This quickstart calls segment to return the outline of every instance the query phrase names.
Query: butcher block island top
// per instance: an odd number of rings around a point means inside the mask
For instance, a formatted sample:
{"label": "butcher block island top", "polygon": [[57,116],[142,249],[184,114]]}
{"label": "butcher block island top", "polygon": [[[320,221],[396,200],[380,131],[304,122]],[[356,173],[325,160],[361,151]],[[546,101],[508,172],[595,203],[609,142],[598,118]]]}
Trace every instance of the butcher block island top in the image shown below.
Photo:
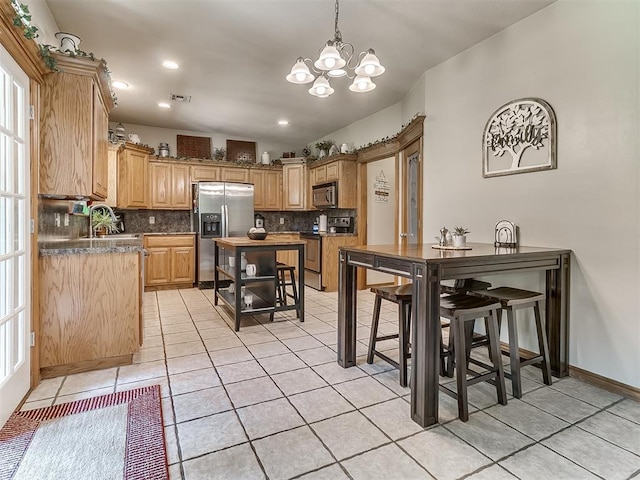
{"label": "butcher block island top", "polygon": [[213,240],[222,247],[228,247],[232,248],[243,247],[274,247],[292,245],[303,245],[307,242],[303,240],[296,240],[292,239],[288,240],[282,239],[271,239],[267,238],[263,240],[252,240],[247,237],[227,237],[215,239]]}

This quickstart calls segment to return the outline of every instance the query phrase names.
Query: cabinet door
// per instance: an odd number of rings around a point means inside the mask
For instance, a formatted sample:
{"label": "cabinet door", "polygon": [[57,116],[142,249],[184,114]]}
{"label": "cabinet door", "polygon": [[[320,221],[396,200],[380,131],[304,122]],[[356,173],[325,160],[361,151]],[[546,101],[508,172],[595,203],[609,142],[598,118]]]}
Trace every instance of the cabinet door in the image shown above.
{"label": "cabinet door", "polygon": [[316,185],[324,183],[326,183],[327,179],[327,167],[328,166],[325,165],[314,168],[313,175],[312,185]]}
{"label": "cabinet door", "polygon": [[112,207],[117,207],[117,172],[118,152],[119,146],[111,144],[108,144],[107,148],[108,180],[107,198],[105,200],[106,204]]}
{"label": "cabinet door", "polygon": [[175,247],[171,249],[171,268],[170,283],[195,283],[195,256],[194,247]]}
{"label": "cabinet door", "polygon": [[193,165],[191,168],[191,179],[193,182],[202,181],[217,181],[221,179],[220,171],[220,167],[203,166],[199,166]]}
{"label": "cabinet door", "polygon": [[283,196],[282,181],[283,175],[281,170],[270,170],[264,172],[263,195],[264,210],[282,210],[282,202]]}
{"label": "cabinet door", "polygon": [[222,168],[222,181],[249,183],[249,170],[244,168]]}
{"label": "cabinet door", "polygon": [[251,169],[250,172],[250,182],[254,184],[254,210],[264,210],[266,207],[266,201],[265,180],[265,170]]}
{"label": "cabinet door", "polygon": [[118,167],[118,207],[123,208],[147,208],[147,189],[148,155],[142,152],[125,149],[119,158]]}
{"label": "cabinet door", "polygon": [[102,199],[106,199],[108,195],[108,116],[98,86],[94,84],[93,89],[93,129],[92,188],[94,196]]}
{"label": "cabinet door", "polygon": [[300,164],[298,165],[285,165],[283,168],[283,210],[304,210],[306,207],[306,170],[304,165]]}
{"label": "cabinet door", "polygon": [[171,179],[172,187],[171,189],[172,193],[172,205],[174,209],[185,210],[190,210],[191,206],[190,175],[190,170],[188,165],[174,165],[172,167],[172,181]]}
{"label": "cabinet door", "polygon": [[162,209],[171,209],[172,205],[171,190],[172,185],[171,176],[171,164],[150,162],[149,164],[150,204],[151,208]]}
{"label": "cabinet door", "polygon": [[145,273],[145,286],[163,285],[170,283],[171,267],[171,249],[167,247],[156,247],[147,249],[149,254],[146,258]]}
{"label": "cabinet door", "polygon": [[325,166],[326,170],[326,181],[329,181],[338,180],[339,176],[339,162],[335,162]]}

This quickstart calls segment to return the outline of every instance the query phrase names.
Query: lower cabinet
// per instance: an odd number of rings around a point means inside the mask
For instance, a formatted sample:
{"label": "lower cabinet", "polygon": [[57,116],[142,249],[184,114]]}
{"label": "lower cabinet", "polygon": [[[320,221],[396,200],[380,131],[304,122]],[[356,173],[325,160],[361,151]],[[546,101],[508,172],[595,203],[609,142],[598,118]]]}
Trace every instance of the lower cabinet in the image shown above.
{"label": "lower cabinet", "polygon": [[145,287],[175,287],[184,286],[188,284],[192,285],[195,281],[195,235],[145,235],[144,243],[147,254],[145,266]]}
{"label": "lower cabinet", "polygon": [[42,378],[46,378],[131,363],[133,353],[139,350],[141,323],[140,252],[119,253],[75,254],[44,256],[39,257],[40,277],[40,311],[41,333],[38,343],[40,347],[40,366]]}

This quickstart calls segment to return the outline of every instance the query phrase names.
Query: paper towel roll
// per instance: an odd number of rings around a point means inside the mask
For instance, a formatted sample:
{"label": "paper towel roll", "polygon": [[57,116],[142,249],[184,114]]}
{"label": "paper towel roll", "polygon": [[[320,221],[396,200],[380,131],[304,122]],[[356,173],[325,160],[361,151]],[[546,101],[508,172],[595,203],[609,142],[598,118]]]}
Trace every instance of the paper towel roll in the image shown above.
{"label": "paper towel roll", "polygon": [[326,232],[327,230],[327,215],[322,214],[322,215],[319,216],[319,231],[322,232]]}

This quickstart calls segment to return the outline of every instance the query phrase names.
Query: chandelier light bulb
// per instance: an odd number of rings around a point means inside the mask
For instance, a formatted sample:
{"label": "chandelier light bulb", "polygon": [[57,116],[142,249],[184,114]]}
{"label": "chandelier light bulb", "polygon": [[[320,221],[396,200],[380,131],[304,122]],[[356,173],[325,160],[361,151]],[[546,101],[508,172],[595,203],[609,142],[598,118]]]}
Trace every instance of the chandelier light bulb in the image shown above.
{"label": "chandelier light bulb", "polygon": [[340,52],[338,50],[334,45],[332,41],[328,41],[327,43],[321,52],[318,60],[314,64],[315,68],[325,71],[331,70],[335,68],[341,68],[346,65],[346,61],[340,56]]}
{"label": "chandelier light bulb", "polygon": [[365,73],[368,75],[370,75],[374,73],[375,69],[376,68],[372,65],[366,65],[365,68]]}
{"label": "chandelier light bulb", "polygon": [[313,85],[309,90],[310,94],[321,98],[325,98],[329,96],[334,93],[334,89],[330,85],[328,80],[324,77],[320,75],[315,81]]}
{"label": "chandelier light bulb", "polygon": [[361,75],[365,76],[372,77],[378,76],[385,72],[385,68],[381,64],[373,49],[369,49],[366,55],[364,56],[355,70],[356,75]]}
{"label": "chandelier light bulb", "polygon": [[368,92],[376,88],[376,86],[369,77],[357,75],[353,82],[349,87],[350,91],[361,93]]}
{"label": "chandelier light bulb", "polygon": [[304,84],[312,82],[315,78],[310,72],[302,57],[298,57],[295,63],[290,72],[286,77],[287,81],[296,84]]}

